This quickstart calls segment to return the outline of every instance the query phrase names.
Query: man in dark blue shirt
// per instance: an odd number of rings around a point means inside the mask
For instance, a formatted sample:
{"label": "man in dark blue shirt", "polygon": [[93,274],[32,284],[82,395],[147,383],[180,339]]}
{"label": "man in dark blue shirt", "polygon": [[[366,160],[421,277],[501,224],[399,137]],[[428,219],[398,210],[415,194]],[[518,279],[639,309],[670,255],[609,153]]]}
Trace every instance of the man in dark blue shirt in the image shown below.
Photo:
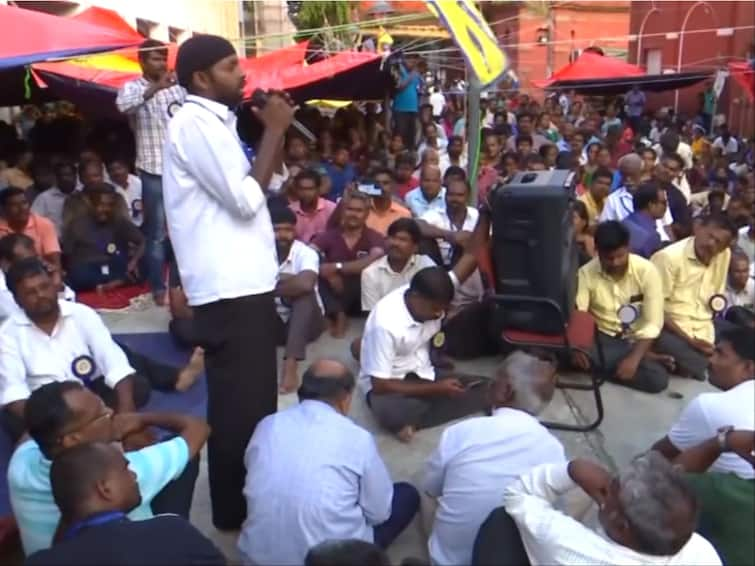
{"label": "man in dark blue shirt", "polygon": [[215,545],[185,519],[176,515],[159,515],[143,521],[130,521],[126,514],[141,504],[141,496],[134,472],[129,469],[129,463],[121,452],[110,443],[84,443],[65,450],[54,459],[50,469],[50,479],[54,499],[61,512],[61,520],[53,547],[33,554],[26,561],[26,565],[117,565],[138,564],[163,565],[176,564],[226,564],[225,558]]}
{"label": "man in dark blue shirt", "polygon": [[356,170],[350,160],[350,153],[347,145],[342,142],[336,145],[332,161],[325,163],[324,167],[330,180],[331,184],[330,190],[326,196],[327,199],[335,202],[342,197],[347,186],[355,180],[357,176]]}
{"label": "man in dark blue shirt", "polygon": [[666,192],[655,183],[651,182],[640,186],[633,196],[634,212],[624,219],[623,223],[630,233],[630,252],[648,258],[660,248],[662,244],[660,236],[657,231],[657,220],[663,218],[668,204]]}

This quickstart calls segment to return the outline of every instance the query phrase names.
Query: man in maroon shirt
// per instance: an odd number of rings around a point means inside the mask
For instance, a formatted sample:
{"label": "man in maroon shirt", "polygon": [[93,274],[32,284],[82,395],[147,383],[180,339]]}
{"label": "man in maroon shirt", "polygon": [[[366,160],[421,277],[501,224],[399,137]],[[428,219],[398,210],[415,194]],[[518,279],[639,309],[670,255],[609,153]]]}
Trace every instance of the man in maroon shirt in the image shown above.
{"label": "man in maroon shirt", "polygon": [[342,337],[346,334],[347,314],[358,314],[361,310],[361,271],[384,254],[384,239],[382,235],[366,226],[366,222],[371,206],[370,197],[353,190],[344,196],[341,205],[341,219],[339,225],[315,236],[311,244],[321,255],[319,288],[326,312],[331,324],[330,331],[333,337]]}

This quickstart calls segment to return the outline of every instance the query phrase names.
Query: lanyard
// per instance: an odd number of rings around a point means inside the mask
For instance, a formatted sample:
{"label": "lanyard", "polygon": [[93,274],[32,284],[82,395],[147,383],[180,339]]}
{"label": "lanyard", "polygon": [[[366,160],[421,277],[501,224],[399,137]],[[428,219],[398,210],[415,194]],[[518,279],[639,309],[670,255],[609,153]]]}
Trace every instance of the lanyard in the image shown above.
{"label": "lanyard", "polygon": [[75,523],[66,530],[63,536],[63,540],[70,540],[80,533],[84,529],[97,526],[116,521],[120,521],[126,518],[126,514],[120,511],[111,511],[97,514],[84,520]]}

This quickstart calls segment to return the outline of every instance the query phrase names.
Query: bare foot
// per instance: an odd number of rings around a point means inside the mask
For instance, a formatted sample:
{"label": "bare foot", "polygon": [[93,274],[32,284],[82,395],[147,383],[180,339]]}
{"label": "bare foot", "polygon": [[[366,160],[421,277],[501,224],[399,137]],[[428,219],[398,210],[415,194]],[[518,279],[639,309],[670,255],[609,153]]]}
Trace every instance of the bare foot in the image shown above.
{"label": "bare foot", "polygon": [[676,369],[676,363],[674,357],[670,355],[656,353],[654,352],[648,352],[648,357],[664,366],[669,372],[673,373]]}
{"label": "bare foot", "polygon": [[162,292],[153,293],[153,297],[154,303],[158,306],[165,306],[167,303],[167,292],[165,291],[160,291]]}
{"label": "bare foot", "polygon": [[337,338],[342,338],[346,335],[347,325],[348,321],[345,313],[338,313],[335,320],[331,322],[330,327],[330,333],[332,337]]}
{"label": "bare foot", "polygon": [[193,352],[189,362],[179,373],[175,386],[175,391],[183,392],[189,389],[197,380],[204,370],[204,350],[200,347],[196,347]]}
{"label": "bare foot", "polygon": [[286,358],[284,359],[281,383],[279,389],[279,393],[283,395],[289,394],[295,392],[298,388],[299,384],[298,371],[298,361],[293,358]]}
{"label": "bare foot", "polygon": [[408,443],[412,440],[415,433],[415,429],[411,426],[407,425],[407,426],[401,429],[396,435],[399,440],[404,443]]}

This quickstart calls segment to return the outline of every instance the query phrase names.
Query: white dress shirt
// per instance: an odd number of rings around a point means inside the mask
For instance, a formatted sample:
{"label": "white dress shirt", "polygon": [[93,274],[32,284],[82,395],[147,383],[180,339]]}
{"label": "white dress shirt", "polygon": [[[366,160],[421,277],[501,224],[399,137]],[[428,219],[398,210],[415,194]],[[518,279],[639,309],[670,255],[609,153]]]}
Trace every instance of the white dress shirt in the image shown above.
{"label": "white dress shirt", "polygon": [[390,517],[393,492],[393,485],[371,434],[324,402],[306,399],[299,404],[265,418],[257,426],[247,447],[244,460],[247,471],[244,493],[247,504],[247,515],[237,545],[247,560],[254,564],[301,565],[310,547],[329,539],[358,539],[372,543],[374,535],[373,527],[384,522]]}
{"label": "white dress shirt", "polygon": [[[668,433],[669,440],[681,452],[716,436],[720,428],[731,425],[737,430],[755,430],[755,379],[750,379],[727,391],[704,393],[698,396],[688,404]],[[732,473],[744,479],[751,480],[755,477],[752,465],[733,453],[723,453],[709,468],[710,472]]]}
{"label": "white dress shirt", "polygon": [[185,293],[192,307],[222,300],[271,292],[276,285],[278,268],[274,235],[265,195],[254,178],[250,176],[250,166],[236,131],[236,116],[227,106],[201,97],[188,95],[185,103],[170,122],[164,152],[163,191],[168,227]]}
{"label": "white dress shirt", "polygon": [[[607,196],[603,210],[600,215],[599,222],[603,222],[613,220],[621,222],[628,216],[634,212],[634,207],[633,196],[624,185]],[[662,241],[669,241],[669,236],[664,227],[673,224],[673,219],[670,210],[667,206],[665,213],[662,219],[656,219],[656,230]]]}
{"label": "white dress shirt", "polygon": [[502,504],[516,523],[531,564],[564,565],[583,564],[624,565],[720,565],[721,561],[712,545],[698,533],[693,533],[686,545],[675,556],[658,556],[643,554],[614,542],[603,533],[589,528],[554,507],[554,503],[565,493],[579,488],[568,475],[568,463],[541,465],[509,484],[504,493]]}
{"label": "white dress shirt", "polygon": [[396,378],[403,379],[407,373],[413,372],[420,378],[433,381],[435,377],[435,370],[430,360],[429,340],[441,329],[441,319],[424,322],[418,322],[411,316],[405,302],[405,294],[410,286],[406,285],[395,290],[380,300],[367,318],[361,341],[360,366],[360,385],[365,395],[372,389],[371,378],[386,379]]}
{"label": "white dress shirt", "polygon": [[362,271],[361,278],[361,296],[362,310],[368,312],[372,310],[380,299],[399,287],[409,284],[412,278],[416,273],[425,268],[435,266],[435,262],[428,256],[415,253],[408,261],[401,272],[396,272],[390,267],[387,254],[375,261]]}
{"label": "white dress shirt", "polygon": [[127,205],[130,217],[133,223],[137,226],[141,226],[143,222],[142,182],[140,178],[130,173],[127,179],[127,185],[125,188],[119,185],[115,186],[116,190],[124,199]]}
{"label": "white dress shirt", "polygon": [[[278,274],[297,275],[305,271],[310,271],[317,275],[319,271],[320,258],[316,251],[299,240],[294,240],[291,246],[288,256],[279,266]],[[276,306],[278,314],[283,321],[287,322],[290,317],[291,307],[286,305],[281,301],[280,297],[276,297]],[[323,307],[318,290],[317,284],[315,284],[314,292],[322,312]]]}
{"label": "white dress shirt", "polygon": [[438,506],[428,547],[432,563],[439,565],[471,564],[473,546],[479,528],[490,513],[501,504],[503,489],[510,483],[534,467],[544,463],[562,463],[566,461],[563,446],[537,419],[526,412],[510,408],[499,408],[489,417],[472,418],[448,427],[442,434],[439,445],[426,464],[423,488],[430,495],[438,498]]}
{"label": "white dress shirt", "polygon": [[755,303],[755,280],[751,277],[749,277],[743,289],[738,291],[728,285],[725,294],[729,307],[735,306],[742,307],[752,310]]}
{"label": "white dress shirt", "polygon": [[87,357],[92,365],[92,379],[102,376],[109,387],[114,388],[122,379],[135,373],[121,348],[115,343],[99,315],[92,309],[82,304],[59,300],[60,318],[50,336],[33,324],[23,312],[14,314],[0,326],[0,405],[27,399],[32,391],[48,383],[59,381],[82,381],[74,372],[74,361],[83,356]]}

